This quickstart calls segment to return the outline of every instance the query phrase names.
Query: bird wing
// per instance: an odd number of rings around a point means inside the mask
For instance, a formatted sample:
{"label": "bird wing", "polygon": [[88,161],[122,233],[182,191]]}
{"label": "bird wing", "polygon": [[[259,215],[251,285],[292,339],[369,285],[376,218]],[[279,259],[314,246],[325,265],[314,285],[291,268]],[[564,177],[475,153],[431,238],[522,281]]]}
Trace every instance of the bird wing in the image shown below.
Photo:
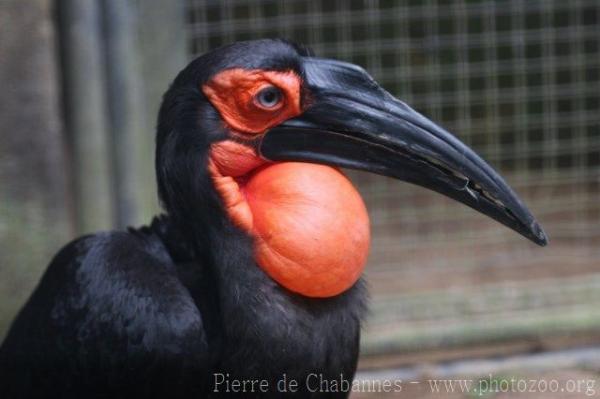
{"label": "bird wing", "polygon": [[156,236],[126,232],[108,232],[80,238],[65,246],[53,260],[32,296],[15,321],[0,350],[0,392],[14,392],[14,397],[28,397],[24,392],[29,389],[41,391],[60,388],[62,393],[92,387],[109,394],[113,391],[122,394],[133,387],[143,394],[145,388],[153,396],[163,388],[170,398],[178,386],[186,387],[188,395],[191,387],[205,384],[198,377],[207,375],[209,350],[202,316],[188,290],[179,279],[176,267],[161,242]]}

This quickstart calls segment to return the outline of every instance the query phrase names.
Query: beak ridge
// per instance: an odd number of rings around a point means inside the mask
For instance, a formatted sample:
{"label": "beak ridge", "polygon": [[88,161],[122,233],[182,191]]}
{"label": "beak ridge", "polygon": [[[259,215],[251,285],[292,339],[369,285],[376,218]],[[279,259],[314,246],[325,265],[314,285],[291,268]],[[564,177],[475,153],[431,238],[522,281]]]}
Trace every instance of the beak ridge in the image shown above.
{"label": "beak ridge", "polygon": [[262,158],[273,161],[298,161],[313,162],[367,171],[395,178],[439,192],[489,216],[540,245],[547,245],[547,238],[543,230],[523,203],[497,172],[457,138],[385,91],[361,67],[337,61],[307,58],[305,62],[305,84],[310,92],[309,105],[303,114],[271,129],[263,135],[258,147]]}

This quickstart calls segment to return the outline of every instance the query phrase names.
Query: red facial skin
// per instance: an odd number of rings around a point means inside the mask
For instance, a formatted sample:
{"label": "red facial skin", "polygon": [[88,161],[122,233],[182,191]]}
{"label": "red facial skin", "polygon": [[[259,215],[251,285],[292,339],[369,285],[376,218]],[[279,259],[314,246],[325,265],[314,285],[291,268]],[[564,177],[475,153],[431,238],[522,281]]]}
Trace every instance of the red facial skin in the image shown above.
{"label": "red facial skin", "polygon": [[[310,297],[329,297],[340,294],[352,286],[360,276],[366,262],[370,241],[368,213],[360,196],[351,183],[339,170],[326,166],[307,163],[288,162],[272,164],[260,159],[252,148],[233,140],[225,140],[212,145],[208,167],[217,191],[232,222],[252,236],[255,242],[255,257],[258,264],[270,277],[289,290]],[[301,113],[300,98],[301,79],[292,72],[281,72],[235,69],[229,69],[218,74],[202,88],[204,93],[220,113],[232,133],[240,139],[251,138],[284,121]],[[278,87],[283,93],[282,102],[271,108],[264,108],[255,99],[256,94],[269,84]]]}
{"label": "red facial skin", "polygon": [[[301,114],[300,97],[300,91],[301,83],[299,77],[292,72],[281,72],[254,70],[247,70],[236,68],[226,70],[213,77],[203,88],[204,93],[218,110],[225,121],[234,131],[251,135],[260,134],[269,128],[279,124],[288,119]],[[269,85],[279,87],[285,97],[275,108],[265,108],[255,100],[256,94]]]}

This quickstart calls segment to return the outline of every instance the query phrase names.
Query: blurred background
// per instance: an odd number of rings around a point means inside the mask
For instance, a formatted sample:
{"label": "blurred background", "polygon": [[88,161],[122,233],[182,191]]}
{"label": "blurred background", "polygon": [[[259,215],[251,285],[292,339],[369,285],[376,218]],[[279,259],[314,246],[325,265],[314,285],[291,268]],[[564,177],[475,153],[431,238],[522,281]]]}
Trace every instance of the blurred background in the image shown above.
{"label": "blurred background", "polygon": [[[208,50],[234,41],[279,36],[310,45],[318,56],[343,59],[364,66],[386,89],[449,129],[495,166],[528,204],[550,236],[550,246],[543,249],[469,209],[423,189],[374,176],[349,171],[368,204],[372,223],[372,248],[366,275],[372,293],[371,312],[364,332],[361,362],[362,376],[440,376],[530,373],[564,379],[579,376],[599,380],[600,356],[600,3],[595,0],[459,0],[246,1],[148,0],[0,0],[0,340],[58,248],[79,234],[147,223],[158,210],[153,167],[154,127],[160,97],[176,74],[190,60]],[[415,390],[410,397],[426,397],[427,392]]]}

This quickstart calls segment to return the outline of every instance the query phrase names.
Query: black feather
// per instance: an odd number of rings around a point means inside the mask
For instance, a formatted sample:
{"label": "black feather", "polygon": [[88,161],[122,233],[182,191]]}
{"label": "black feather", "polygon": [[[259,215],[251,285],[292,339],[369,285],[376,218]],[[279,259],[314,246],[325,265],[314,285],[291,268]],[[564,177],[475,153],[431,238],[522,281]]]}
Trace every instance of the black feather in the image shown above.
{"label": "black feather", "polygon": [[209,144],[226,137],[220,116],[202,94],[201,85],[219,70],[232,67],[275,69],[293,69],[302,74],[299,58],[309,53],[280,39],[235,43],[196,59],[179,74],[164,97],[158,120],[156,158],[156,167],[159,195],[168,216],[157,217],[151,225],[126,232],[111,232],[82,237],[65,246],[53,260],[35,291],[14,322],[0,350],[0,398],[56,397],[69,398],[178,398],[231,397],[236,395],[214,392],[214,373],[228,373],[231,379],[269,379],[269,393],[243,393],[240,397],[282,397],[275,384],[285,375],[299,381],[299,391],[284,396],[302,398],[347,397],[347,393],[310,393],[304,383],[310,373],[322,374],[325,379],[345,378],[351,381],[356,367],[361,318],[364,312],[366,293],[362,281],[341,295],[326,299],[311,299],[294,294],[279,286],[255,264],[251,238],[233,226],[227,217],[206,170]]}

